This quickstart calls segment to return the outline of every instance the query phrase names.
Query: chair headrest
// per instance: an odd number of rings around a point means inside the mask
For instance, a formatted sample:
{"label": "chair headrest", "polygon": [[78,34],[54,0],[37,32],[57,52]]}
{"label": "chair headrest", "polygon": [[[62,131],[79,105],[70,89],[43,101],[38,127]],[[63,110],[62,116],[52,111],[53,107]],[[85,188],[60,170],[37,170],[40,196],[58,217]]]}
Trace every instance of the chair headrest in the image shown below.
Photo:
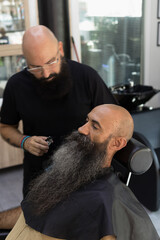
{"label": "chair headrest", "polygon": [[143,144],[136,140],[137,139],[132,138],[127,144],[126,147],[125,147],[119,151],[114,155],[114,159],[119,162],[128,169],[128,171],[132,172],[134,174],[139,175],[144,173],[150,168],[153,161],[151,150]]}

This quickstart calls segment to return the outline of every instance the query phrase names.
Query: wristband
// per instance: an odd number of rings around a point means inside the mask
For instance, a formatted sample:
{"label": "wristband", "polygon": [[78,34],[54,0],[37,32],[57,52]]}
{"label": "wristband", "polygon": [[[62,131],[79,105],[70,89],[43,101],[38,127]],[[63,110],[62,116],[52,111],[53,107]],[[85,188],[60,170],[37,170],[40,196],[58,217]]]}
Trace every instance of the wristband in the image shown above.
{"label": "wristband", "polygon": [[24,151],[24,142],[27,141],[25,140],[31,136],[24,136],[21,141],[20,146]]}

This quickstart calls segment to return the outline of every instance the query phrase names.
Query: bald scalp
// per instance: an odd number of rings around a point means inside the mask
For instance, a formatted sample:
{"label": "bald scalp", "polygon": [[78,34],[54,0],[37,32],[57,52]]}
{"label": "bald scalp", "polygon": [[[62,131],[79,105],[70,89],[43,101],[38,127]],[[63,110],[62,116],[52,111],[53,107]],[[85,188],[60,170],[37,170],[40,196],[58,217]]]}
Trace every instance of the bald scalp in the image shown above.
{"label": "bald scalp", "polygon": [[53,44],[57,44],[58,42],[57,38],[55,36],[51,30],[46,27],[42,25],[39,25],[31,27],[24,33],[23,38],[22,45],[22,49],[24,56],[26,56],[34,50],[38,48],[43,48],[49,43],[47,42],[52,42]]}
{"label": "bald scalp", "polygon": [[110,124],[112,124],[113,135],[119,137],[125,137],[127,141],[131,138],[133,134],[134,124],[132,117],[128,111],[124,108],[118,105],[110,104],[105,104],[98,106],[94,109],[97,111],[101,112],[102,115],[103,113],[104,119],[109,117],[110,121]]}

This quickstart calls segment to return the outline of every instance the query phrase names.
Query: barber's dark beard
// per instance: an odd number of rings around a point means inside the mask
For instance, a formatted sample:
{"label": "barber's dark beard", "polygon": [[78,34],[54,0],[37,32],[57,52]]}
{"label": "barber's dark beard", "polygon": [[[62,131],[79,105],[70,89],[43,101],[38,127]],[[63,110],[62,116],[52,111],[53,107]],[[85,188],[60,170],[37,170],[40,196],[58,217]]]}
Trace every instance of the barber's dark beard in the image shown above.
{"label": "barber's dark beard", "polygon": [[[51,100],[60,99],[67,95],[69,92],[72,86],[72,81],[70,75],[69,68],[67,63],[63,57],[61,57],[61,66],[60,71],[57,75],[57,73],[53,73],[47,78],[42,78],[38,79],[34,77],[35,78],[33,78],[36,84],[36,89],[38,93],[41,97],[42,98],[46,100]],[[47,80],[51,78],[53,78],[52,77],[54,78],[48,81]]]}
{"label": "barber's dark beard", "polygon": [[101,144],[92,143],[89,138],[74,131],[66,140],[64,144],[56,151],[52,158],[52,163],[47,171],[33,181],[30,187],[30,190],[27,196],[27,201],[31,202],[33,208],[34,214],[39,215],[43,214],[52,207],[53,207],[58,203],[66,199],[69,195],[71,193],[79,188],[85,184],[90,182],[100,175],[104,175],[104,170],[103,166],[107,156],[106,149],[108,144],[108,140]]}

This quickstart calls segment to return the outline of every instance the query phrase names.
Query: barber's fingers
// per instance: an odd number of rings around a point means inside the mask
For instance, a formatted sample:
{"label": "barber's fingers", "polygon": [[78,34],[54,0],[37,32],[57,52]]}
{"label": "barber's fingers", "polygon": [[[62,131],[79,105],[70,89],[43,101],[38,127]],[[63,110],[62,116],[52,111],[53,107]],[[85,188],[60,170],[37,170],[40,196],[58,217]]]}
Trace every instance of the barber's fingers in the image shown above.
{"label": "barber's fingers", "polygon": [[47,137],[39,136],[34,136],[30,137],[25,140],[24,145],[23,145],[25,150],[33,154],[34,155],[38,156],[42,156],[43,154],[47,153],[49,148],[48,144],[45,140],[47,139]]}

